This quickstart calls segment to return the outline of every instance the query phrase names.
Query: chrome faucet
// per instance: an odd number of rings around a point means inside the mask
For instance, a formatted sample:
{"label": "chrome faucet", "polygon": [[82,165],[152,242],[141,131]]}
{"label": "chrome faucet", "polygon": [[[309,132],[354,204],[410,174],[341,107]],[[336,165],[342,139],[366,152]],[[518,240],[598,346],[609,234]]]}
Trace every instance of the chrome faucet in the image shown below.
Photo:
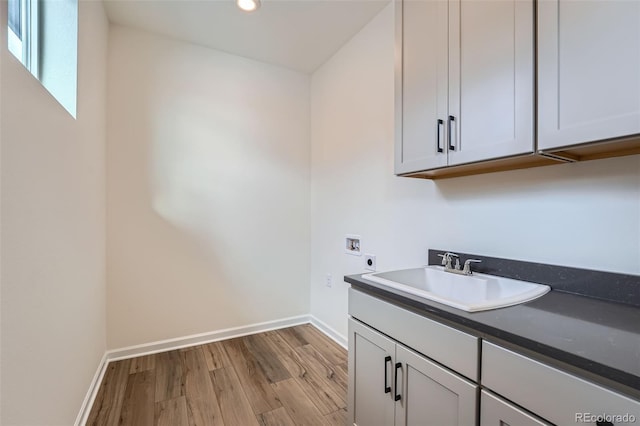
{"label": "chrome faucet", "polygon": [[[483,261],[475,259],[468,259],[464,262],[464,266],[462,268],[459,259],[459,255],[449,252],[445,252],[447,253],[437,255],[442,258],[441,266],[442,264],[444,267],[444,271],[463,275],[472,275],[473,273],[471,269],[471,263],[479,263]],[[452,259],[454,256],[456,259],[455,266],[452,265]]]}

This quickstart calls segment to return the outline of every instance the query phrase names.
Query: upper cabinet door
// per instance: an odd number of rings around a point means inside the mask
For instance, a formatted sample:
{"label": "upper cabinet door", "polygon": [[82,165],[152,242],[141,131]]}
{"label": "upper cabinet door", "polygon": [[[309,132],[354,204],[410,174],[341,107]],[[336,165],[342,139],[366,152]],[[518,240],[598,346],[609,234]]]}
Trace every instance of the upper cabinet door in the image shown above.
{"label": "upper cabinet door", "polygon": [[447,158],[445,143],[446,135],[447,99],[447,2],[428,0],[395,0],[396,32],[396,132],[395,173],[399,174],[446,166]]}
{"label": "upper cabinet door", "polygon": [[534,146],[534,8],[532,0],[449,0],[449,79],[449,113],[447,127],[452,129],[449,146],[449,164],[452,165],[533,152]]}
{"label": "upper cabinet door", "polygon": [[622,0],[592,1],[559,0],[538,0],[538,85],[539,89],[538,118],[538,148],[542,150],[606,139],[622,137],[640,133],[640,1]]}

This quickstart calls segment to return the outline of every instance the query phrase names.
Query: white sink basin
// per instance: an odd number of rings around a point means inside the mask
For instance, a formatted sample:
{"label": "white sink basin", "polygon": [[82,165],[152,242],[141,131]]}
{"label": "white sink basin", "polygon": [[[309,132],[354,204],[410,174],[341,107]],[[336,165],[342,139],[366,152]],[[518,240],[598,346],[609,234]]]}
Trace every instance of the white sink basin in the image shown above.
{"label": "white sink basin", "polygon": [[367,274],[363,275],[364,279],[426,299],[444,304],[459,309],[470,312],[487,310],[510,306],[526,302],[541,296],[550,291],[550,286],[477,273],[469,276],[445,272],[442,267],[433,266],[428,267]]}

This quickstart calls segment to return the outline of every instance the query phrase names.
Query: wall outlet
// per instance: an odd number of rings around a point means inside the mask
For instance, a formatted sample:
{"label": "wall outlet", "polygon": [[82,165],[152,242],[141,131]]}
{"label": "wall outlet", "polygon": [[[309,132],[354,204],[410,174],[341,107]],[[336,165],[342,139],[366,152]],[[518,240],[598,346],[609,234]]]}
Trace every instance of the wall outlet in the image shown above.
{"label": "wall outlet", "polygon": [[365,254],[364,257],[364,266],[365,270],[372,271],[376,272],[376,256],[371,254]]}
{"label": "wall outlet", "polygon": [[332,276],[332,275],[328,273],[325,277],[325,283],[326,287],[327,287],[331,288],[333,283]]}

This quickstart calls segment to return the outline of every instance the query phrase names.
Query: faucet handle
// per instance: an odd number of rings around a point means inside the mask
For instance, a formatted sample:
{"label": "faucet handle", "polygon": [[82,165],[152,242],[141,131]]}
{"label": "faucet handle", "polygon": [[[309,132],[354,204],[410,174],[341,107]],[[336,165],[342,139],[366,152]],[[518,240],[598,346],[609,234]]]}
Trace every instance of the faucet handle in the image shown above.
{"label": "faucet handle", "polygon": [[460,262],[460,258],[457,256],[456,256],[454,269],[457,270],[461,270],[462,268]]}
{"label": "faucet handle", "polygon": [[[446,269],[452,269],[451,260],[452,262],[452,257],[460,258],[457,254],[451,252],[447,252],[443,254],[438,254],[439,257],[442,257],[442,260],[441,265],[445,266]],[[458,263],[459,265],[459,260]]]}
{"label": "faucet handle", "polygon": [[472,263],[480,263],[483,261],[476,259],[467,259],[464,263],[463,272],[467,275],[472,275],[472,273],[470,265]]}

